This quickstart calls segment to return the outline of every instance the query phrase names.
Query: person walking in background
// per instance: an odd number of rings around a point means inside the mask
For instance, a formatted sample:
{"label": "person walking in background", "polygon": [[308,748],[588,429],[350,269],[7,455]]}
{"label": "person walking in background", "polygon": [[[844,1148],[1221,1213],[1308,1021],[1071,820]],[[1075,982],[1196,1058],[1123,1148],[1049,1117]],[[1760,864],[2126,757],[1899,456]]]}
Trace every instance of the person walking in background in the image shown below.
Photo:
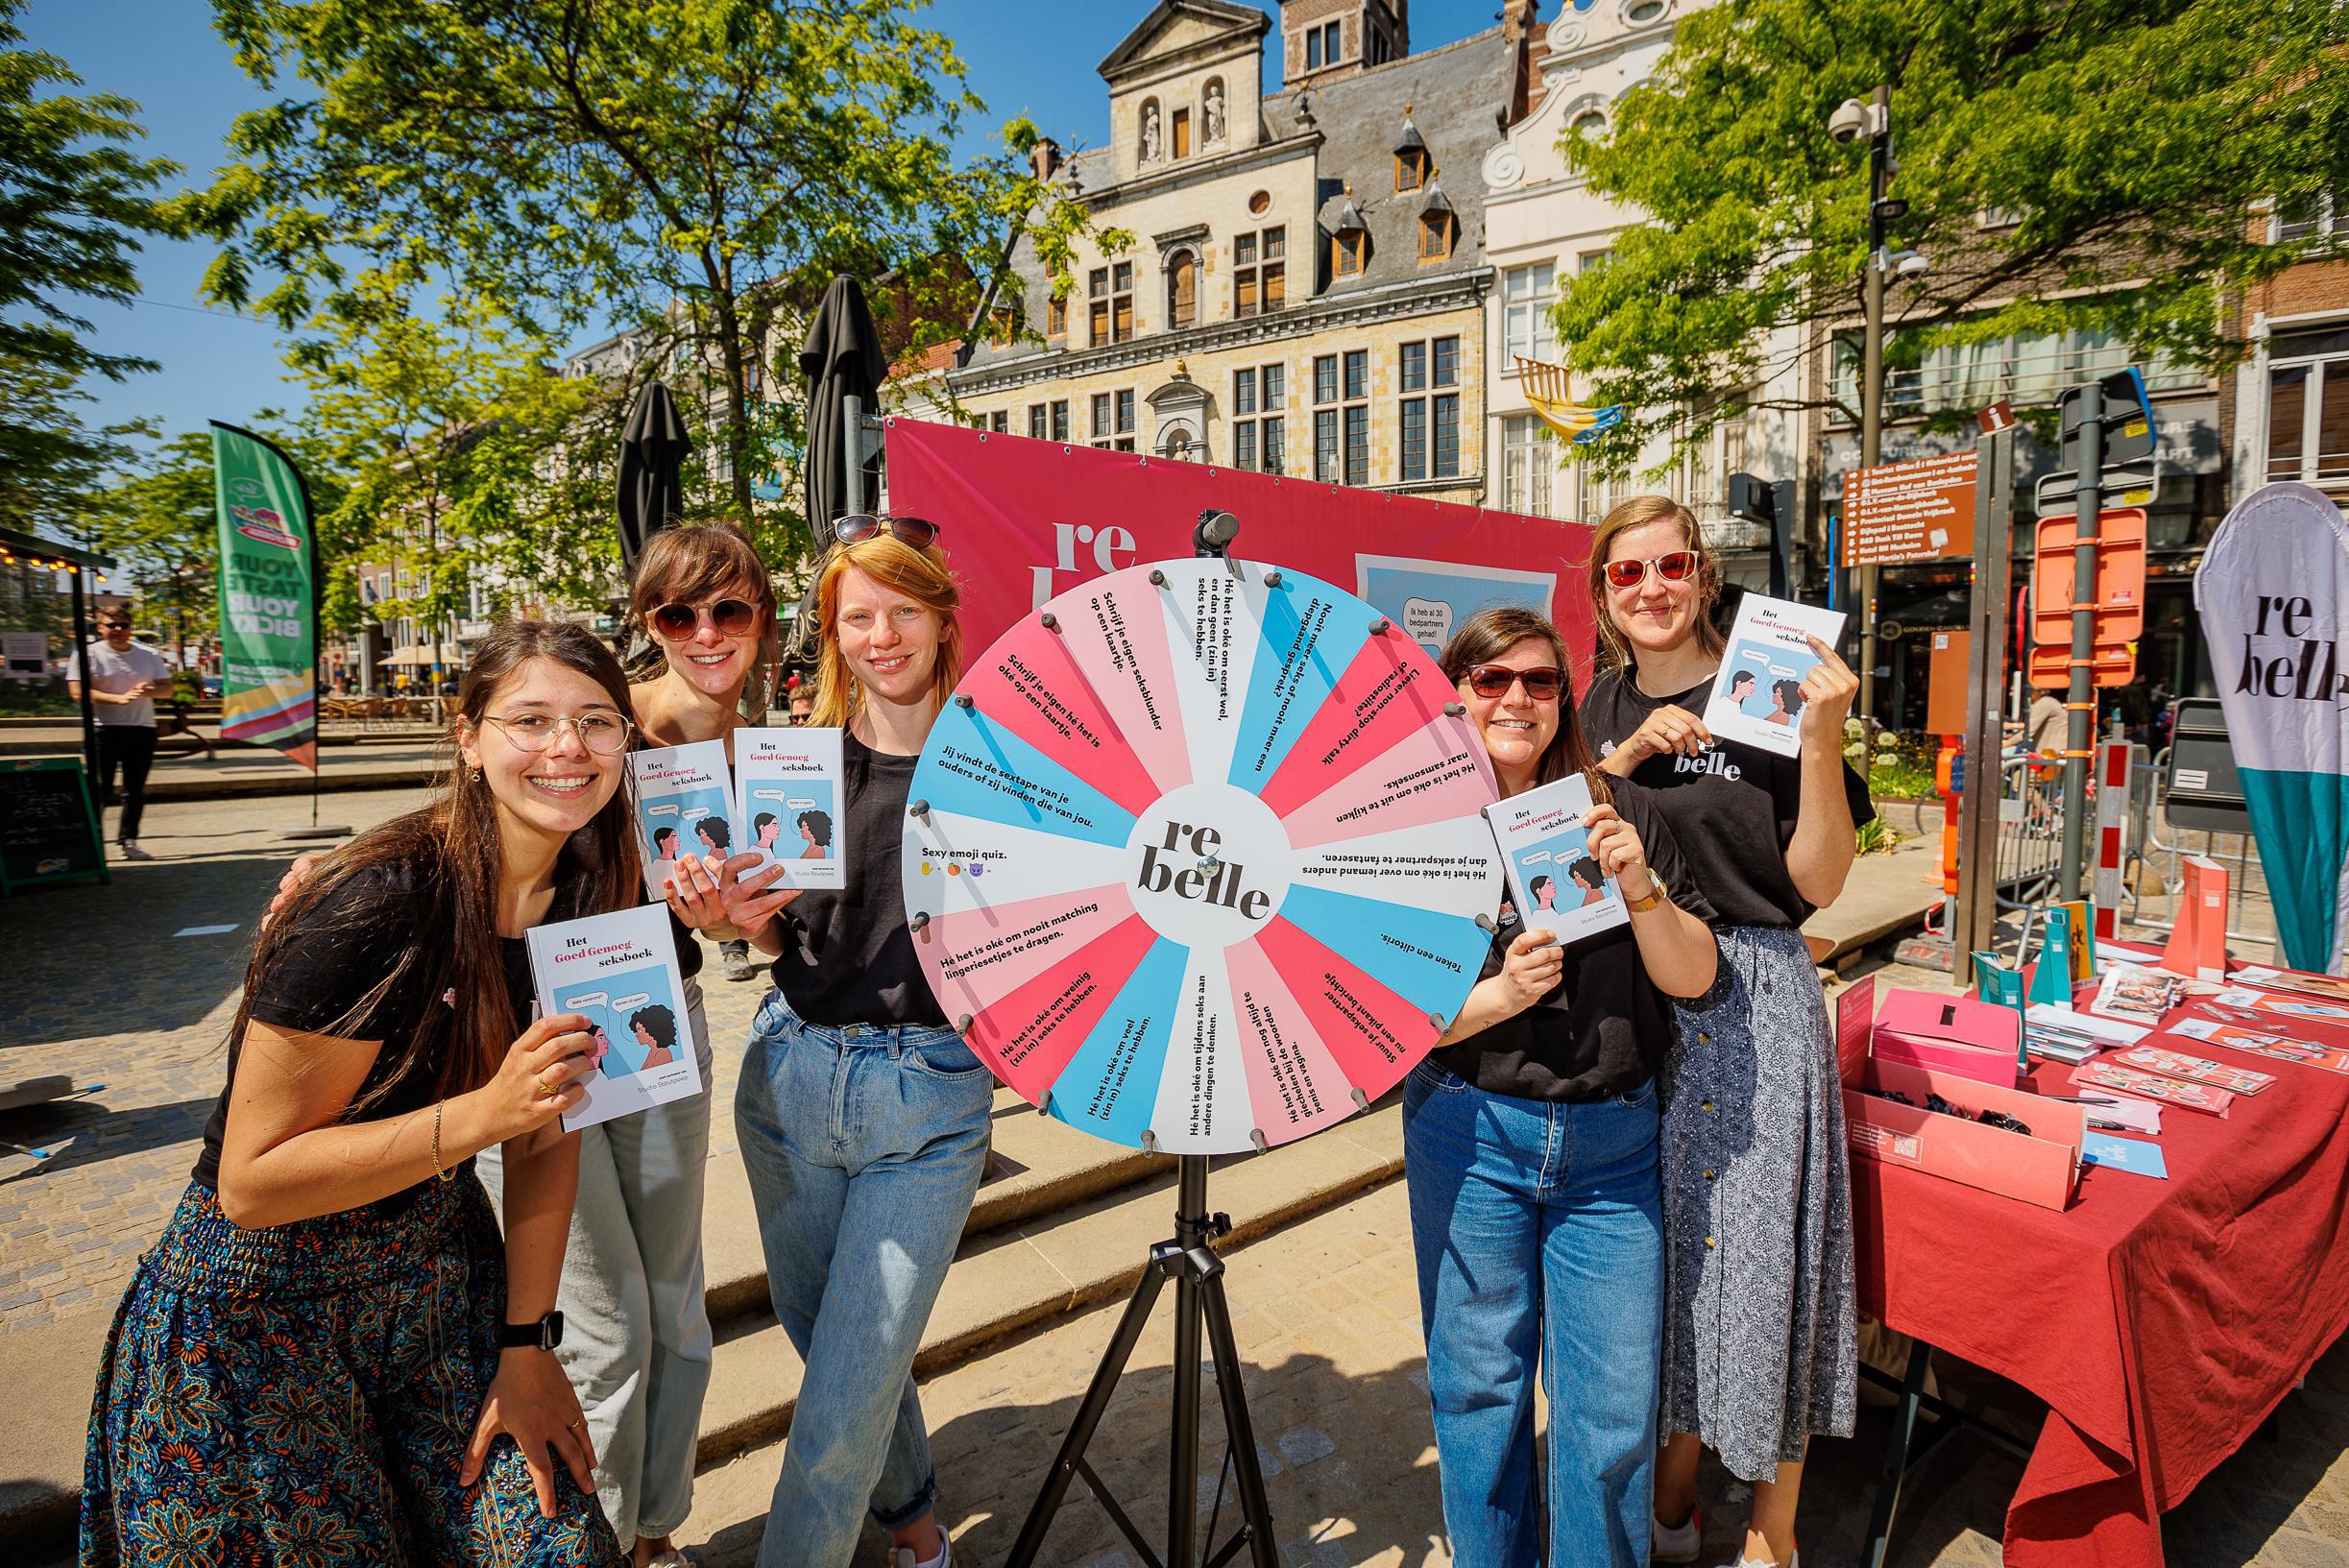
{"label": "person walking in background", "polygon": [[1842,760],[1843,728],[1858,681],[1835,654],[1813,639],[1817,665],[1779,702],[1799,729],[1800,759],[1714,739],[1700,718],[1725,649],[1711,618],[1720,580],[1695,517],[1677,501],[1650,495],[1612,509],[1595,531],[1587,584],[1608,667],[1591,681],[1582,707],[1607,776],[1645,788],[1679,845],[1711,911],[1721,962],[1708,991],[1678,1007],[1678,1040],[1666,1076],[1663,1148],[1667,1276],[1662,1417],[1668,1439],[1657,1470],[1656,1561],[1693,1563],[1702,1548],[1694,1493],[1703,1446],[1755,1491],[1736,1568],[1793,1568],[1802,1465],[1811,1435],[1850,1435],[1856,1408],[1856,1329],[1848,1159],[1838,1077],[1824,994],[1800,925],[1838,896],[1854,856],[1856,826],[1875,817],[1864,783]]}
{"label": "person walking in background", "polygon": [[[125,859],[144,861],[154,857],[138,845],[147,782],[157,748],[157,727],[154,703],[157,695],[168,698],[172,690],[170,665],[157,650],[133,639],[132,619],[128,609],[102,610],[97,620],[101,638],[70,657],[67,672],[69,691],[79,702],[86,680],[97,729],[100,777],[98,783],[102,804],[120,800],[116,835],[119,852]],[[114,781],[119,771],[122,790],[117,798]]]}

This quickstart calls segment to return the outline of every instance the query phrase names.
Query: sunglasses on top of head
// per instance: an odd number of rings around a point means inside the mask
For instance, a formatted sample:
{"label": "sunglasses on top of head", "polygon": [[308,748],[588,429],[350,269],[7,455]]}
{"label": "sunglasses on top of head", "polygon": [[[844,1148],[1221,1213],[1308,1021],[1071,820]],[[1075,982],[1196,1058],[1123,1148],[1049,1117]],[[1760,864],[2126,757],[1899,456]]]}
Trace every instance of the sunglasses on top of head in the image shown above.
{"label": "sunglasses on top of head", "polygon": [[757,624],[759,613],[756,604],[735,597],[724,597],[706,605],[667,603],[655,608],[649,616],[654,632],[666,640],[681,641],[693,636],[705,615],[718,634],[728,637],[747,636]]}
{"label": "sunglasses on top of head", "polygon": [[863,514],[851,514],[839,518],[834,524],[835,538],[839,544],[850,545],[877,537],[884,531],[909,547],[922,550],[934,543],[940,531],[935,523],[917,517]]}
{"label": "sunglasses on top of head", "polygon": [[1529,699],[1540,703],[1556,701],[1564,688],[1564,672],[1560,668],[1549,666],[1521,669],[1502,664],[1480,664],[1471,667],[1465,676],[1472,691],[1481,698],[1493,699],[1505,696],[1514,685],[1522,684]]}
{"label": "sunglasses on top of head", "polygon": [[1646,560],[1616,560],[1608,562],[1604,568],[1608,583],[1616,590],[1627,590],[1641,586],[1651,568],[1663,580],[1671,582],[1685,581],[1697,571],[1698,556],[1693,549],[1682,549]]}

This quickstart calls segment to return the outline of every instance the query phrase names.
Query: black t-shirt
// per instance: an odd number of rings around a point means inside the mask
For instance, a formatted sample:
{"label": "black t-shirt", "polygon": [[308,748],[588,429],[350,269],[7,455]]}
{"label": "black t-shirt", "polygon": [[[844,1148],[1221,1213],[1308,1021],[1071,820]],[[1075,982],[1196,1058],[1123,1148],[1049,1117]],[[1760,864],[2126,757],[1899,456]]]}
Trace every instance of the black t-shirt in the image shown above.
{"label": "black t-shirt", "polygon": [[[1794,887],[1784,854],[1796,831],[1801,796],[1801,761],[1733,741],[1714,740],[1698,757],[1652,756],[1630,778],[1650,791],[1721,925],[1797,929],[1815,911]],[[1712,684],[1710,679],[1685,691],[1655,698],[1641,692],[1626,665],[1597,675],[1578,707],[1583,733],[1602,758],[1626,739],[1658,709],[1670,704],[1701,716]],[[1854,828],[1876,818],[1864,780],[1846,763],[1843,784]]]}
{"label": "black t-shirt", "polygon": [[853,1024],[942,1025],[946,1021],[922,971],[907,923],[900,878],[901,850],[909,787],[919,759],[879,753],[843,735],[844,808],[837,832],[848,883],[843,889],[804,891],[782,910],[784,947],[773,967],[774,981],[794,1012],[806,1022],[829,1025]]}
{"label": "black t-shirt", "polygon": [[[427,1018],[427,1008],[449,1004],[424,993],[426,984],[413,975],[395,982],[355,1019],[346,1018],[391,971],[429,916],[415,891],[415,878],[407,868],[382,867],[355,874],[292,918],[295,922],[270,966],[256,978],[249,1018],[291,1030],[383,1043],[353,1102],[390,1083],[383,1097],[348,1121],[380,1121],[432,1104],[438,1064],[421,1063],[400,1079],[390,1077],[399,1048]],[[535,993],[524,941],[500,938],[501,954],[517,1036],[529,1025]],[[225,1085],[206,1127],[193,1179],[215,1189],[230,1095]],[[563,889],[545,920],[568,919],[576,904],[569,889]],[[230,1043],[228,1083],[232,1084],[242,1038]]]}
{"label": "black t-shirt", "polygon": [[[1435,1053],[1439,1065],[1487,1092],[1543,1101],[1586,1100],[1634,1091],[1659,1073],[1677,1029],[1670,999],[1651,982],[1628,923],[1564,946],[1561,982],[1531,1008]],[[1651,799],[1635,784],[1611,784],[1615,809],[1639,834],[1651,871],[1677,905],[1709,924],[1715,914],[1692,882],[1684,857]],[[1507,904],[1479,978],[1499,974],[1509,946],[1522,929]]]}

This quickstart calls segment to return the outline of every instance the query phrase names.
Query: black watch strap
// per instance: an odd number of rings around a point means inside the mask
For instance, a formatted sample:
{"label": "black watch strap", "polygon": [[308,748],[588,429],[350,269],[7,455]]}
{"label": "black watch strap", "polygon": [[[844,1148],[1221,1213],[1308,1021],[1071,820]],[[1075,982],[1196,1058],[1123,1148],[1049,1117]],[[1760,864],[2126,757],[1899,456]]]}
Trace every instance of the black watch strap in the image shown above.
{"label": "black watch strap", "polygon": [[564,1325],[563,1313],[553,1310],[538,1320],[524,1324],[500,1323],[497,1334],[497,1344],[499,1349],[530,1347],[552,1351],[562,1343]]}

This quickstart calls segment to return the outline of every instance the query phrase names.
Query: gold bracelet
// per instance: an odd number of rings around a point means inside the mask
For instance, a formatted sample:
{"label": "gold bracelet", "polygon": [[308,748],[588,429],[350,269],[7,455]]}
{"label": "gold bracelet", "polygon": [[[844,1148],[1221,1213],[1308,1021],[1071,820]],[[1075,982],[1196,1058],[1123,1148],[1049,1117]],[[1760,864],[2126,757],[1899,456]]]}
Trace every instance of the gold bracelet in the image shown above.
{"label": "gold bracelet", "polygon": [[435,1102],[432,1137],[432,1160],[436,1177],[443,1182],[449,1181],[454,1173],[443,1168],[441,1142],[442,1117],[445,1100]]}

